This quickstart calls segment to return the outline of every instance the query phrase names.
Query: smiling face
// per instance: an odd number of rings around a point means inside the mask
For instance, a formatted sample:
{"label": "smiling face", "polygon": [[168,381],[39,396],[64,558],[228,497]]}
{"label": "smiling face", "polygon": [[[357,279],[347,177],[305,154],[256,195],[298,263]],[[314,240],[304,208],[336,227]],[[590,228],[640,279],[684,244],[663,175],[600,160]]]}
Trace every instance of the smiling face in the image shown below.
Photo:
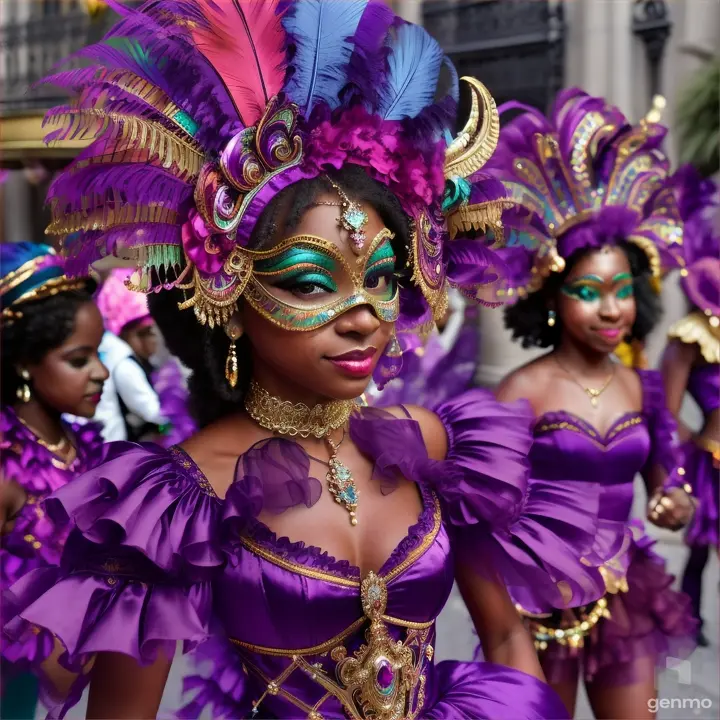
{"label": "smiling face", "polygon": [[563,332],[567,334],[576,342],[599,353],[611,353],[630,334],[636,318],[633,277],[628,257],[622,249],[615,247],[606,247],[587,254],[574,264],[557,296],[557,310]]}
{"label": "smiling face", "polygon": [[98,350],[104,331],[102,317],[93,302],[86,302],[79,306],[74,319],[73,331],[62,344],[46,353],[39,362],[27,365],[26,369],[30,375],[33,395],[45,405],[61,413],[67,413],[83,417],[92,417],[100,400],[103,384],[108,377],[108,372],[99,359]]}
{"label": "smiling face", "polygon": [[[254,278],[246,291],[241,313],[241,324],[252,345],[254,377],[268,391],[284,398],[315,402],[330,399],[351,399],[363,393],[390,338],[399,309],[399,295],[395,277],[396,259],[392,244],[393,236],[373,207],[363,206],[368,216],[365,241],[359,254],[351,245],[348,232],[339,226],[340,206],[318,204],[306,212],[290,237],[279,238],[275,246],[254,256]],[[317,198],[317,203],[337,203],[338,196],[328,192]]]}

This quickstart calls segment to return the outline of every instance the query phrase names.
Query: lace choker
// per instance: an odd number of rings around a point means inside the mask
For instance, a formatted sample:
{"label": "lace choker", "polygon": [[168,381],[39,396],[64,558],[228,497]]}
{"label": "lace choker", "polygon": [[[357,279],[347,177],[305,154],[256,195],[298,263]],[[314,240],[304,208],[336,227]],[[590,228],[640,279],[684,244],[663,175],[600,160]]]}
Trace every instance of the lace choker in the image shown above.
{"label": "lace choker", "polygon": [[252,381],[245,399],[245,408],[252,419],[262,427],[276,433],[293,437],[299,436],[305,438],[312,436],[319,438],[325,438],[333,431],[345,426],[356,404],[354,400],[334,401],[309,407],[305,404],[286,401],[272,395]]}

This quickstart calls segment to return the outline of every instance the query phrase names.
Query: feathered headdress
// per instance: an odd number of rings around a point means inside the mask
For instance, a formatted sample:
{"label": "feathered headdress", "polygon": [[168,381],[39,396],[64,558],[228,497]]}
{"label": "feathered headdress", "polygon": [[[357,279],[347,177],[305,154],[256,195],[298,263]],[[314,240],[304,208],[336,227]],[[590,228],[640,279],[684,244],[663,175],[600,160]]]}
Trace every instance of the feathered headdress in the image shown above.
{"label": "feathered headdress", "polygon": [[717,186],[713,181],[704,178],[692,166],[684,165],[671,178],[671,183],[684,223],[684,234],[682,244],[671,247],[672,254],[680,271],[681,288],[693,306],[701,311],[715,334],[720,333],[720,193]]}
{"label": "feathered headdress", "polygon": [[510,204],[502,214],[506,246],[525,249],[525,260],[518,262],[518,254],[498,293],[518,297],[538,289],[550,272],[563,270],[566,259],[579,249],[612,244],[622,240],[636,244],[645,252],[657,291],[662,273],[676,264],[670,249],[683,243],[683,223],[674,192],[668,181],[669,161],[661,149],[667,130],[659,124],[663,98],[656,98],[656,105],[639,124],[633,126],[617,108],[578,89],[569,89],[560,93],[549,119],[534,109],[512,102],[499,109],[524,111],[502,128],[496,152],[483,170],[506,187]]}
{"label": "feathered headdress", "polygon": [[[464,192],[445,202],[452,226],[480,229],[500,214],[493,204],[502,197],[503,187],[476,175],[497,143],[498,113],[485,87],[471,79],[475,112],[460,137],[448,147],[448,132],[456,107],[458,77],[437,43],[421,28],[400,20],[379,0],[150,0],[138,11],[111,3],[124,18],[102,41],[78,53],[90,66],[58,73],[47,80],[74,92],[73,102],[48,113],[49,141],[91,136],[93,143],[55,180],[49,194],[53,220],[47,232],[63,237],[71,271],[84,274],[92,263],[108,254],[131,259],[137,267],[130,280],[132,288],[148,293],[179,285],[190,293],[183,307],[193,307],[200,321],[212,325],[226,322],[252,275],[252,262],[246,252],[257,220],[270,200],[286,186],[347,164],[359,165],[396,195],[412,223],[412,287],[403,292],[399,329],[419,326],[446,312],[448,283],[458,283],[468,295],[494,278],[492,253],[480,247],[450,244],[442,205],[446,176],[450,194],[461,185]],[[441,75],[449,89],[440,93]]]}

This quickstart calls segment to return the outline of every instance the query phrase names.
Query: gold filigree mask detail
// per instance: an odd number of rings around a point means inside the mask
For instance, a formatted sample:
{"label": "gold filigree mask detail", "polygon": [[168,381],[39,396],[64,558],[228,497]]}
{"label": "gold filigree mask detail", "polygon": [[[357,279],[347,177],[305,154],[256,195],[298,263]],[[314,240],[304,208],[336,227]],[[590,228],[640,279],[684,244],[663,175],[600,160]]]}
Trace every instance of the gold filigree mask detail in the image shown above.
{"label": "gold filigree mask detail", "polygon": [[243,296],[253,308],[267,319],[285,329],[299,331],[309,331],[321,327],[348,310],[361,305],[370,305],[378,317],[385,322],[395,322],[399,314],[399,290],[395,277],[396,259],[391,242],[395,235],[384,227],[368,245],[354,268],[334,243],[315,235],[299,235],[285,239],[275,248],[265,251],[244,251],[253,260],[253,272]]}

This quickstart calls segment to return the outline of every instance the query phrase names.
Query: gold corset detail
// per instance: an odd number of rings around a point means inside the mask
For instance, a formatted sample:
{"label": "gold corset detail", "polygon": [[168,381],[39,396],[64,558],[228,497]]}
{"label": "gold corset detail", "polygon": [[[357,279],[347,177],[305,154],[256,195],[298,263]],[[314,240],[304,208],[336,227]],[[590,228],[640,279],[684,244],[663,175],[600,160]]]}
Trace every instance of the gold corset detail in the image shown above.
{"label": "gold corset detail", "polygon": [[[361,601],[365,617],[347,629],[354,631],[369,620],[370,624],[365,633],[365,642],[350,656],[340,637],[329,653],[331,659],[335,663],[334,672],[324,670],[321,663],[311,663],[312,654],[305,655],[293,654],[291,664],[275,679],[269,678],[251,662],[245,659],[245,665],[266,683],[266,691],[254,704],[254,715],[267,695],[279,695],[306,712],[308,720],[322,720],[322,704],[332,696],[341,702],[350,720],[412,720],[420,714],[424,706],[427,663],[433,658],[433,647],[427,640],[434,622],[418,623],[397,620],[385,615],[388,593],[385,580],[371,571],[361,583]],[[327,692],[312,708],[297,698],[283,685],[298,668]],[[393,639],[388,630],[388,623],[398,624],[408,628],[405,641]],[[250,649],[251,647],[235,639],[235,644]],[[307,650],[323,650],[326,645]]]}

